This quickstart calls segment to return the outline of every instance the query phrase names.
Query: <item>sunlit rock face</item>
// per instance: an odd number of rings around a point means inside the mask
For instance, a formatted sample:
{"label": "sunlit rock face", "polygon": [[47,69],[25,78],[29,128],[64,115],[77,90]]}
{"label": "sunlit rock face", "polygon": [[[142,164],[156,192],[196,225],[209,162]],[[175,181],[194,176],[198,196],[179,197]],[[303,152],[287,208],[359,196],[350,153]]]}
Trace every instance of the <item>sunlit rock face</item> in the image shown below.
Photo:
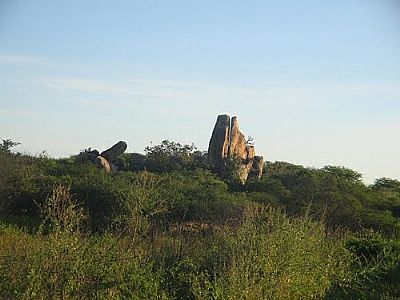
{"label": "sunlit rock face", "polygon": [[237,117],[233,117],[231,118],[230,129],[230,135],[229,152],[229,156],[232,157],[237,157],[242,159],[243,160],[251,159],[254,155],[255,154],[254,149],[251,149],[251,147],[247,146],[246,139],[245,135],[241,132],[240,131],[238,122]]}
{"label": "sunlit rock face", "polygon": [[226,171],[226,163],[227,159],[238,159],[239,165],[237,170],[239,179],[242,184],[245,184],[250,174],[257,178],[260,178],[262,174],[263,164],[263,158],[259,156],[255,156],[255,151],[254,146],[247,143],[245,135],[240,130],[237,117],[231,117],[228,115],[218,115],[210,141],[208,151],[208,159],[210,164],[223,175]]}
{"label": "sunlit rock face", "polygon": [[103,157],[101,156],[97,156],[94,160],[94,162],[96,165],[98,167],[105,170],[106,173],[110,173],[111,171],[111,166],[109,162]]}

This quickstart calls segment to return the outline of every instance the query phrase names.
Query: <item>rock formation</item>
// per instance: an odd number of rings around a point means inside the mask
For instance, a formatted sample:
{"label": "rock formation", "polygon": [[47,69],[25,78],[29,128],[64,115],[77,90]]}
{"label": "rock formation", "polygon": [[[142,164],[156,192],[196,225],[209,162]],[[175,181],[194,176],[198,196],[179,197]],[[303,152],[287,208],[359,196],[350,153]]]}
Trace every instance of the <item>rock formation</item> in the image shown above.
{"label": "rock formation", "polygon": [[254,156],[254,158],[250,175],[255,177],[256,178],[260,179],[262,175],[263,171],[264,164],[264,160],[262,156]]}
{"label": "rock formation", "polygon": [[127,145],[126,142],[122,141],[120,141],[114,145],[110,148],[104,151],[99,155],[103,157],[108,160],[107,161],[111,163],[115,161],[116,161],[117,157],[123,153],[127,149]]}
{"label": "rock formation", "polygon": [[209,162],[212,166],[219,167],[221,163],[222,159],[224,159],[228,157],[230,135],[230,117],[227,115],[219,115],[216,122],[211,138],[209,145],[208,152],[208,158]]}
{"label": "rock formation", "polygon": [[97,156],[94,160],[94,164],[95,163],[97,167],[104,169],[107,172],[105,173],[110,173],[112,169],[110,164],[107,160],[107,159],[101,156]]}
{"label": "rock formation", "polygon": [[242,184],[246,182],[250,174],[255,177],[260,178],[262,174],[263,164],[263,158],[259,156],[255,156],[255,151],[254,146],[248,143],[244,134],[240,131],[237,117],[231,117],[227,115],[219,115],[216,122],[210,141],[208,151],[208,159],[210,164],[223,176],[227,170],[227,160],[232,159],[238,159],[239,163],[237,174],[239,179]]}
{"label": "rock formation", "polygon": [[125,141],[120,141],[114,145],[110,148],[104,151],[100,154],[96,149],[94,150],[89,149],[83,151],[78,155],[77,160],[78,162],[89,161],[93,162],[100,168],[104,169],[108,173],[114,173],[118,171],[117,162],[118,156],[122,154],[127,149],[127,145]]}

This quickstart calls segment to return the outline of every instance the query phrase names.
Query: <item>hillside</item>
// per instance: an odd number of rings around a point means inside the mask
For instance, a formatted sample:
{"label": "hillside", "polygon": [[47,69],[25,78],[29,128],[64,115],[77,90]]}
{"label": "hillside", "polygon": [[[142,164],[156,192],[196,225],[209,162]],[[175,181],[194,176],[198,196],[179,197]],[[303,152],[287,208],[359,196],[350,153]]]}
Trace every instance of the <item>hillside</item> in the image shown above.
{"label": "hillside", "polygon": [[145,149],[146,154],[124,153],[119,157],[119,171],[112,174],[77,156],[55,160],[44,155],[36,157],[11,152],[13,141],[3,140],[0,151],[0,299],[11,299],[266,299],[398,299],[400,293],[400,182],[389,178],[378,178],[373,185],[365,186],[358,171],[331,165],[317,170],[283,162],[265,162],[263,175],[250,178],[244,184],[237,172],[238,166],[234,159],[227,159],[223,174],[208,162],[206,155],[192,146],[168,141]]}

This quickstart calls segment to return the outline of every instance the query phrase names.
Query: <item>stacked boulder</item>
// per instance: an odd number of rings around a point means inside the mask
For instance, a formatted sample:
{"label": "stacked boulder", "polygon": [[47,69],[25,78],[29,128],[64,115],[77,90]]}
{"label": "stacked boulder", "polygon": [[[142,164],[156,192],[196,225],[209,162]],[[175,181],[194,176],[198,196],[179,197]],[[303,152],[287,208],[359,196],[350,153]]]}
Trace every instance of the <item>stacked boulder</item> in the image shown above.
{"label": "stacked boulder", "polygon": [[245,184],[250,175],[258,178],[262,176],[264,161],[262,156],[256,156],[254,146],[247,141],[245,135],[240,131],[237,117],[231,117],[228,115],[219,115],[216,122],[210,141],[208,151],[208,161],[223,177],[227,171],[227,161],[230,159],[234,159],[238,160],[237,176],[242,184]]}
{"label": "stacked boulder", "polygon": [[125,152],[127,148],[127,144],[123,141],[120,141],[114,145],[110,148],[100,153],[96,149],[94,150],[89,149],[80,153],[78,157],[78,161],[91,161],[96,164],[99,168],[104,169],[106,173],[114,173],[118,171],[117,161],[119,156],[120,155]]}

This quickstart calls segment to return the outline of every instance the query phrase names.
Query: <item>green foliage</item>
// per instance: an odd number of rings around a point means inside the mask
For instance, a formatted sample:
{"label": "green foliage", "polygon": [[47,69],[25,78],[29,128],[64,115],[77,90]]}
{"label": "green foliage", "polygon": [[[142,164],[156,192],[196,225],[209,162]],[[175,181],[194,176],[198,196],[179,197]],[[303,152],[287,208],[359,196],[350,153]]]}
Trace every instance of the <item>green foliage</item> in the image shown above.
{"label": "green foliage", "polygon": [[82,224],[86,217],[84,210],[73,198],[70,191],[70,188],[60,185],[55,185],[51,195],[46,202],[39,204],[41,213],[43,220],[43,225],[47,226],[51,232],[57,233],[68,232],[68,233],[78,231],[81,229]]}
{"label": "green foliage", "polygon": [[376,194],[376,198],[370,203],[370,207],[375,210],[384,211],[389,211],[393,217],[400,218],[400,181],[387,178],[380,178],[375,181],[374,185],[371,186],[371,188]]}
{"label": "green foliage", "polygon": [[385,178],[382,178],[376,179],[372,187],[373,189],[380,190],[384,189],[393,190],[400,192],[400,181],[383,177]]}
{"label": "green foliage", "polygon": [[323,224],[312,222],[309,218],[289,219],[279,211],[261,206],[250,206],[243,224],[236,234],[229,238],[232,255],[224,277],[219,279],[217,286],[218,299],[309,299],[322,298],[333,283],[345,281],[349,254],[338,241],[326,237]]}
{"label": "green foliage", "polygon": [[150,146],[146,147],[145,150],[147,154],[150,158],[155,157],[163,157],[163,158],[172,156],[181,157],[182,159],[187,158],[190,156],[195,148],[193,144],[191,145],[182,145],[179,143],[167,140],[163,140],[160,145]]}
{"label": "green foliage", "polygon": [[147,158],[147,163],[146,168],[151,171],[162,172],[184,169],[184,167],[193,163],[193,152],[195,149],[194,145],[182,145],[179,143],[173,142],[168,140],[164,140],[158,145],[147,147],[145,149],[146,154]]}
{"label": "green foliage", "polygon": [[219,221],[223,222],[237,214],[239,209],[235,195],[229,194],[227,185],[219,180],[216,176],[205,170],[199,169],[194,171],[179,172],[163,175],[160,184],[160,189],[168,209],[166,213],[159,221],[169,223],[194,220],[201,221]]}
{"label": "green foliage", "polygon": [[119,299],[123,298],[136,299],[160,299],[165,298],[159,287],[158,274],[151,271],[151,262],[147,262],[141,249],[136,246],[127,246],[125,240],[111,235],[93,236],[82,235],[80,230],[86,215],[82,207],[78,206],[72,197],[69,189],[59,185],[54,187],[52,194],[41,208],[43,219],[43,226],[48,229],[31,236],[12,227],[4,226],[0,228],[0,238],[6,243],[0,247],[0,297],[6,299],[45,299],[74,299],[78,298],[91,299]]}
{"label": "green foliage", "polygon": [[235,157],[232,157],[224,159],[222,168],[223,178],[230,186],[233,190],[240,190],[242,186],[242,184],[240,181],[240,170],[241,162],[240,158]]}
{"label": "green foliage", "polygon": [[332,166],[325,166],[322,170],[331,174],[341,179],[354,183],[361,183],[362,175],[359,173],[353,170],[344,167]]}
{"label": "green foliage", "polygon": [[355,255],[351,267],[351,276],[348,281],[343,284],[332,289],[327,298],[331,299],[398,299],[400,296],[400,244],[399,240],[386,239],[379,235],[370,233],[359,237],[350,237],[346,242],[346,247]]}
{"label": "green foliage", "polygon": [[16,146],[21,144],[20,143],[12,141],[11,139],[4,139],[3,139],[1,144],[0,142],[0,153],[10,153],[12,148]]}
{"label": "green foliage", "polygon": [[[108,175],[89,162],[70,158],[56,160],[44,155],[33,157],[0,150],[0,299],[11,299],[94,299],[322,299],[399,299],[399,243],[395,238],[400,235],[400,182],[382,177],[369,187],[363,184],[359,173],[342,167],[306,168],[284,162],[266,163],[266,172],[260,180],[251,179],[245,186],[237,184],[235,161],[226,162],[232,172],[221,178],[213,173],[207,165],[204,153],[195,151],[193,146],[166,141],[159,145],[147,148],[147,155],[124,154],[121,158],[126,171]],[[363,234],[365,228],[381,233]]]}
{"label": "green foliage", "polygon": [[[400,193],[396,189],[396,181],[384,179],[378,180],[375,186],[367,187],[361,181],[361,175],[355,171],[341,167],[328,166],[321,169],[306,168],[283,162],[268,163],[266,165],[266,173],[260,181],[251,181],[244,187],[249,193],[264,193],[264,199],[271,203],[280,203],[290,215],[301,216],[306,210],[317,220],[324,218],[329,228],[344,228],[356,231],[362,228],[370,228],[390,234],[399,234]],[[257,202],[263,202],[262,198],[258,196]]]}
{"label": "green foliage", "polygon": [[145,170],[158,173],[165,172],[169,172],[187,170],[193,170],[197,168],[208,168],[207,155],[200,151],[196,151],[195,145],[185,145],[167,140],[163,140],[160,145],[149,146],[145,148],[146,155],[138,153],[128,153],[122,154],[120,158],[121,163],[124,167],[119,169],[127,171],[127,170],[135,172]]}
{"label": "green foliage", "polygon": [[158,187],[160,180],[159,176],[144,171],[134,176],[130,177],[129,184],[122,186],[119,190],[120,195],[119,200],[120,212],[115,216],[114,221],[119,230],[123,231],[125,235],[129,235],[135,237],[145,235],[148,231],[150,229],[151,221],[159,215],[163,215],[166,210],[165,200],[160,195],[160,191]]}
{"label": "green foliage", "polygon": [[0,299],[146,299],[162,299],[166,297],[159,287],[160,282],[159,275],[151,271],[151,262],[147,261],[143,252],[135,247],[128,247],[124,241],[115,237],[107,235],[100,237],[84,237],[74,234],[64,233],[56,235],[42,236],[31,236],[12,227],[1,227],[0,236],[2,243],[0,249]]}

